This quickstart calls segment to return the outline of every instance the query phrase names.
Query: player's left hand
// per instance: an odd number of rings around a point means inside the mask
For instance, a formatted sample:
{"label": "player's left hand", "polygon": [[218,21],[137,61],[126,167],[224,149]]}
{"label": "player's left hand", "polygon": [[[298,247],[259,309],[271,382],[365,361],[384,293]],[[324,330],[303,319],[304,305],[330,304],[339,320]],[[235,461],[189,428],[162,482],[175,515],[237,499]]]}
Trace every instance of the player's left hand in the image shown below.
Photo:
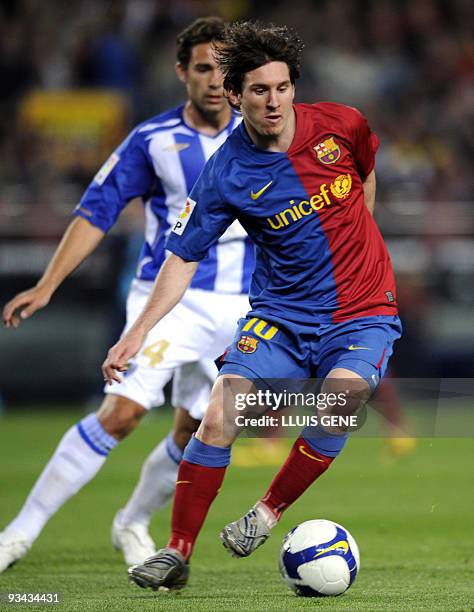
{"label": "player's left hand", "polygon": [[121,379],[118,373],[125,372],[128,368],[128,361],[137,354],[143,343],[145,334],[131,330],[126,334],[109,350],[106,358],[102,365],[102,371],[105,382],[110,385],[114,381],[120,383]]}

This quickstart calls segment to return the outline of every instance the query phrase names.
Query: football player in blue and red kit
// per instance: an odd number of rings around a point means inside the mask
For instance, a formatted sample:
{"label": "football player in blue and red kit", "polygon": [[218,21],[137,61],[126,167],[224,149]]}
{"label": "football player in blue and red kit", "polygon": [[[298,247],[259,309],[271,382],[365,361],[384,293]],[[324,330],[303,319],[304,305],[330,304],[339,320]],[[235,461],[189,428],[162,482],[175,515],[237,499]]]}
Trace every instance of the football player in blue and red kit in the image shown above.
{"label": "football player in blue and red kit", "polygon": [[[238,428],[223,428],[224,383],[230,379],[250,380],[323,378],[322,392],[331,391],[343,380],[353,412],[373,393],[386,369],[394,341],[400,336],[401,326],[397,313],[393,272],[386,247],[372,216],[375,199],[374,159],[379,142],[358,110],[334,103],[294,104],[295,81],[298,76],[302,43],[289,29],[248,22],[232,25],[217,59],[225,75],[224,86],[231,104],[240,109],[244,120],[206,165],[168,239],[167,248],[173,253],[161,270],[144,311],[121,341],[112,347],[103,366],[104,378],[117,382],[129,359],[140,349],[147,331],[179,301],[198,265],[229,225],[237,218],[256,245],[257,261],[250,289],[251,311],[239,324],[233,344],[225,354],[204,420],[185,450],[179,471],[172,520],[172,532],[167,546],[143,564],[129,569],[130,576],[140,587],[182,588],[188,579],[190,554],[209,508],[222,483]],[[295,443],[288,458],[261,500],[241,519],[226,526],[221,533],[222,542],[235,556],[246,556],[266,540],[283,512],[327,469],[343,447],[347,436],[321,430],[316,437],[306,428]]]}

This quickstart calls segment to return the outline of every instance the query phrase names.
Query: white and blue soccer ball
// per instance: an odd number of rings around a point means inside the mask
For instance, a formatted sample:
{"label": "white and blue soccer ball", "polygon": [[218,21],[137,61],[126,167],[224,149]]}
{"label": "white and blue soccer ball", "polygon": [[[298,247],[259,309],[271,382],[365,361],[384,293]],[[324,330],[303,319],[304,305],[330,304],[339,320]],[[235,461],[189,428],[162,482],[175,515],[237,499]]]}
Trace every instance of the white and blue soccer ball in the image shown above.
{"label": "white and blue soccer ball", "polygon": [[289,532],[284,539],[279,554],[279,563],[281,575],[287,584],[297,595],[309,597],[334,596],[344,593],[353,583],[360,569],[360,557],[358,547],[354,539],[347,529],[338,524],[328,520],[310,520],[300,524]]}

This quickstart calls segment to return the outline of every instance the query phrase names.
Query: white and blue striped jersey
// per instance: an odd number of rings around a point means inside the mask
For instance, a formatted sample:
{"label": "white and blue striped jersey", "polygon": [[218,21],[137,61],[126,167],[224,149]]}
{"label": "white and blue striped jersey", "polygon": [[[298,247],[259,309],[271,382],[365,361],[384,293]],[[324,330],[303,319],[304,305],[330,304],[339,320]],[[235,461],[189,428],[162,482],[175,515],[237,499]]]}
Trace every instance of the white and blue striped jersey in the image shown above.
{"label": "white and blue striped jersey", "polygon": [[[183,118],[184,104],[174,109],[152,118],[137,126],[103,165],[84,194],[75,212],[106,233],[114,224],[123,208],[134,198],[141,198],[145,207],[145,240],[141,253],[136,275],[139,280],[153,281],[166,257],[165,243],[176,219],[182,210],[187,197],[208,159],[225,141],[234,128],[240,123],[240,116],[234,113],[225,129],[215,136],[208,136],[188,127]],[[239,223],[233,224],[210,251],[208,257],[201,261],[190,287],[225,293],[248,293],[250,280],[254,267],[254,247]]]}

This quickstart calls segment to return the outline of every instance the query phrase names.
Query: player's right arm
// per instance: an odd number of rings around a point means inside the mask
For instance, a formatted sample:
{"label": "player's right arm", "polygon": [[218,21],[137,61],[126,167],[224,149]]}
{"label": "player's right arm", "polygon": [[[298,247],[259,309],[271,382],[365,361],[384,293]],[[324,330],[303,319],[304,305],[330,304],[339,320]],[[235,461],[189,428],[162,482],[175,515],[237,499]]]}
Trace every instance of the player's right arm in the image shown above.
{"label": "player's right arm", "polygon": [[6,304],[3,310],[3,320],[5,327],[17,328],[22,320],[27,318],[48,304],[53,294],[67,276],[75,269],[93,252],[104,236],[104,232],[91,224],[83,218],[79,217],[73,220],[66,230],[54,254],[41,278],[35,286],[18,294]]}

